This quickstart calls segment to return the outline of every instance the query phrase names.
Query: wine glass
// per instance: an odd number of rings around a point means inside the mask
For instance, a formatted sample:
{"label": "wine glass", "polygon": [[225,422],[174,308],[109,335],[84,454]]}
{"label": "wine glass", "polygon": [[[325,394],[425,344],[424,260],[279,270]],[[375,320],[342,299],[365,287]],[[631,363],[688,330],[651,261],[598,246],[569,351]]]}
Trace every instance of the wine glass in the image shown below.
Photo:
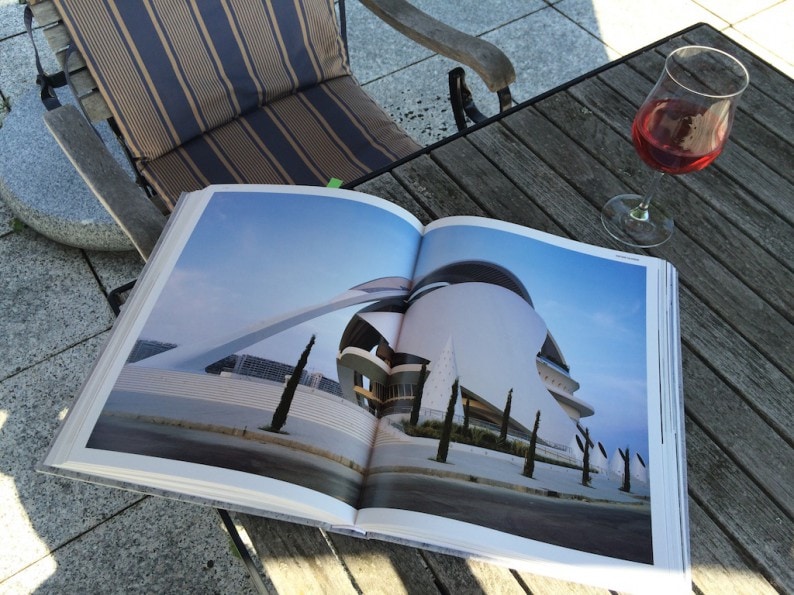
{"label": "wine glass", "polygon": [[719,155],[728,137],[739,98],[749,83],[748,71],[736,58],[718,49],[701,46],[685,46],[675,50],[666,59],[664,69],[654,87],[637,112],[632,127],[632,137],[635,148],[644,162],[656,171],[645,195],[625,194],[616,196],[608,201],[602,210],[601,216],[604,227],[613,237],[626,244],[638,247],[658,246],[671,237],[674,226],[673,221],[651,202],[663,174],[682,174],[704,169]]}

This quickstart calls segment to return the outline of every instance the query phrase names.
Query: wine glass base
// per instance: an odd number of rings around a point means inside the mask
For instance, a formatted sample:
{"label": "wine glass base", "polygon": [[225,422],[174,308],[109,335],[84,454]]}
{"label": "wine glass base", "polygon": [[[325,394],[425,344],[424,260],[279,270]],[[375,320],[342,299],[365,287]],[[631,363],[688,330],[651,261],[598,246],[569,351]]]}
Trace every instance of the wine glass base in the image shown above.
{"label": "wine glass base", "polygon": [[609,200],[602,210],[601,215],[603,226],[610,235],[622,243],[635,247],[647,248],[660,245],[667,241],[672,235],[674,228],[673,220],[667,216],[652,204],[647,211],[647,217],[639,218],[632,213],[639,205],[643,199],[641,195],[629,194],[615,196]]}

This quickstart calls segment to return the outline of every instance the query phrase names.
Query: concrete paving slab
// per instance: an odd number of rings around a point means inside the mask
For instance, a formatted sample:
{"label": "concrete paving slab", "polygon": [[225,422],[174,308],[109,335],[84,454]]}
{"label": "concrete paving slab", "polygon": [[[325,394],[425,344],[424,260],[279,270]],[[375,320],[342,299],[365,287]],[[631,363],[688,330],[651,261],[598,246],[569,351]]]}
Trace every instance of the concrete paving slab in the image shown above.
{"label": "concrete paving slab", "polygon": [[[9,99],[13,108],[14,102],[27,91],[36,87],[35,81],[37,74],[33,49],[27,35],[19,35],[0,42],[0,88]],[[45,71],[52,73],[61,70],[56,59],[49,50],[40,30],[37,30],[34,34]],[[4,10],[1,14],[6,14]]]}
{"label": "concrete paving slab", "polygon": [[780,0],[695,0],[697,4],[705,8],[729,23],[737,23],[742,20],[757,14],[779,3]]}
{"label": "concrete paving slab", "polygon": [[782,59],[790,67],[794,67],[794,43],[792,43],[792,32],[794,28],[794,2],[789,1],[775,5],[735,25],[734,28],[749,38],[755,40],[768,51]]}
{"label": "concrete paving slab", "polygon": [[[547,8],[513,22],[483,37],[499,45],[511,59],[517,72],[517,81],[510,87],[515,101],[523,101],[597,67],[608,61],[606,49],[598,40],[552,8]],[[365,88],[409,134],[422,144],[435,142],[456,131],[448,96],[448,72],[458,64],[441,56],[435,56],[405,70],[396,72],[368,84]],[[472,71],[467,70],[467,80],[480,110],[488,116],[498,112],[498,103],[495,96]]]}
{"label": "concrete paving slab", "polygon": [[20,5],[19,0],[0,0],[0,41],[25,31],[23,19],[24,6]]}
{"label": "concrete paving slab", "polygon": [[435,18],[468,34],[478,36],[525,17],[547,6],[543,0],[503,0],[485,3],[480,0],[460,0],[456,2],[439,2],[435,0],[411,0],[415,6]]}
{"label": "concrete paving slab", "polygon": [[34,565],[26,568],[1,586],[4,593],[156,593],[232,593],[246,595],[254,593],[242,563],[233,553],[227,536],[221,527],[219,517],[212,509],[158,498],[145,498],[144,500],[57,550]]}
{"label": "concrete paving slab", "polygon": [[[347,5],[348,31],[351,65],[359,81],[364,84],[430,57],[433,53],[396,31],[359,3],[350,1]],[[433,17],[471,35],[478,36],[544,8],[546,4],[541,0],[506,0],[496,3],[483,3],[478,0],[462,0],[454,3],[440,2],[429,0],[413,0],[413,4]],[[371,42],[377,38],[377,45]]]}
{"label": "concrete paving slab", "polygon": [[13,232],[14,215],[12,212],[5,204],[1,199],[0,202],[0,236]]}
{"label": "concrete paving slab", "polygon": [[[457,131],[449,102],[448,72],[458,64],[439,56],[434,56],[408,69],[401,70],[367,84],[364,88],[410,136],[423,145],[430,144]],[[494,94],[488,93],[489,97],[485,98],[481,92],[475,95],[479,105],[484,108],[489,99],[493,104],[492,112],[499,108]]]}
{"label": "concrete paving slab", "polygon": [[[419,62],[432,56],[431,52],[392,29],[358,2],[347,2],[347,18],[349,57],[352,70],[360,84],[365,84],[412,64]],[[372,43],[372,39],[378,39],[377,45]]]}
{"label": "concrete paving slab", "polygon": [[4,356],[0,360],[0,380],[31,366],[109,328],[113,318],[93,274],[80,251],[54,243],[30,230],[0,236],[0,262],[2,266],[3,290],[0,294],[0,327],[3,331]]}
{"label": "concrete paving slab", "polygon": [[631,52],[688,26],[701,22],[709,23],[720,31],[729,26],[727,22],[690,0],[671,0],[664,2],[638,2],[634,0],[562,0],[553,6],[595,36],[616,52],[612,58]]}
{"label": "concrete paving slab", "polygon": [[0,582],[26,567],[37,562],[55,550],[141,499],[140,495],[40,473],[35,470],[45,455],[63,416],[72,403],[104,341],[106,333],[65,351],[4,381],[0,387],[0,409],[2,413],[0,441],[0,523],[4,528],[4,539],[0,541]]}
{"label": "concrete paving slab", "polygon": [[87,251],[86,256],[98,278],[104,292],[107,293],[139,277],[144,264],[142,259],[137,252],[118,252],[96,251]]}
{"label": "concrete paving slab", "polygon": [[788,62],[761,45],[753,39],[731,27],[723,32],[732,39],[740,44],[788,76],[794,78],[794,64]]}
{"label": "concrete paving slab", "polygon": [[500,45],[512,60],[517,74],[517,81],[510,87],[517,102],[526,100],[600,66],[609,61],[607,49],[602,43],[553,8],[547,8],[504,26],[497,31],[484,35],[485,39]]}

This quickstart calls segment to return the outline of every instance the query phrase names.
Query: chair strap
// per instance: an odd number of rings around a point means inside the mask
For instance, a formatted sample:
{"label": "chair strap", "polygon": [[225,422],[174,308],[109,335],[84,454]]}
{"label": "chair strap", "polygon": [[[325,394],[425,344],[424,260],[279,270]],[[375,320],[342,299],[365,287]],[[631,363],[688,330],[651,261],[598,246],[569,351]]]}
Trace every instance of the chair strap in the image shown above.
{"label": "chair strap", "polygon": [[340,34],[342,39],[345,52],[348,62],[350,58],[347,34],[347,24],[345,0],[337,0],[338,12],[339,18]]}
{"label": "chair strap", "polygon": [[[60,106],[61,104],[54,89],[65,86],[68,82],[68,74],[63,70],[54,74],[50,74],[46,73],[42,65],[33,33],[33,14],[30,6],[26,6],[24,10],[24,22],[27,33],[33,47],[37,72],[36,82],[40,89],[41,100],[47,110],[50,111]],[[67,62],[71,49],[71,44],[67,51]]]}

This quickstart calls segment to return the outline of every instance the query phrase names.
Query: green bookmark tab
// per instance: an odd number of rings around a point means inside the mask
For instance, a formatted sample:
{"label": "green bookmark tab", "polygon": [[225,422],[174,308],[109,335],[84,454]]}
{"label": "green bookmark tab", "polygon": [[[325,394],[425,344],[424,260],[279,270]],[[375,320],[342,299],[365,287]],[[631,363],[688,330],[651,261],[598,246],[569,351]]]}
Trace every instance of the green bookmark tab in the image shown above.
{"label": "green bookmark tab", "polygon": [[337,178],[332,178],[328,181],[327,186],[329,188],[340,188],[343,183],[343,181]]}

